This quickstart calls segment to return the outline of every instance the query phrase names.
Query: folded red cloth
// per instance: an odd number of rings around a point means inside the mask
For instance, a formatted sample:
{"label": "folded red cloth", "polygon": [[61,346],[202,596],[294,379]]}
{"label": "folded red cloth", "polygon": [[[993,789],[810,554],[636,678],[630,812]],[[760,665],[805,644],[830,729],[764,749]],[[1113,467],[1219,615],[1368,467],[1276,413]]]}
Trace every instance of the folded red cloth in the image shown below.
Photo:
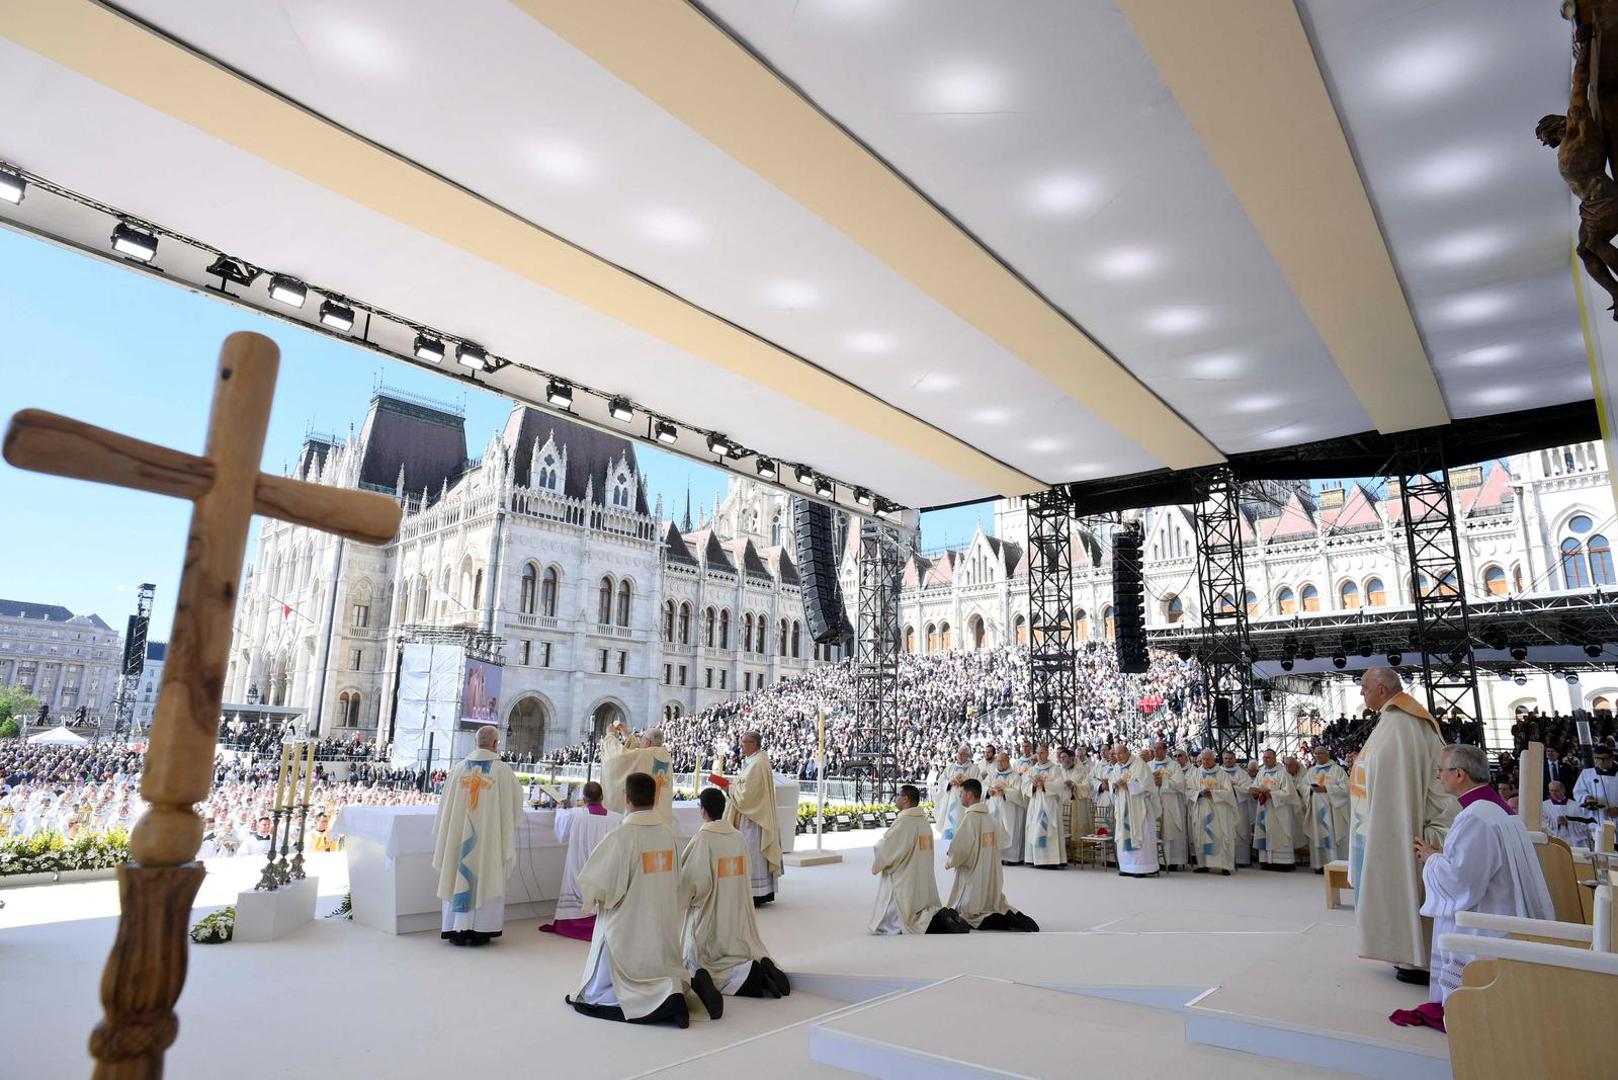
{"label": "folded red cloth", "polygon": [[1412,1010],[1396,1010],[1389,1015],[1390,1021],[1401,1026],[1425,1026],[1430,1027],[1441,1033],[1446,1032],[1443,1007],[1440,1003],[1427,1002]]}

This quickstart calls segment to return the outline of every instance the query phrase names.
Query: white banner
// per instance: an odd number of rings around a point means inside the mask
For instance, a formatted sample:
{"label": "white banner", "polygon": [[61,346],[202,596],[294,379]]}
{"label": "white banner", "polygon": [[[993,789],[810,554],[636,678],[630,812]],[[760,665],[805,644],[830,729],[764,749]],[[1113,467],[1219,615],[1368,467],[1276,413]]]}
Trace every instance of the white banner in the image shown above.
{"label": "white banner", "polygon": [[464,649],[460,646],[432,643],[405,644],[401,654],[398,701],[393,742],[392,763],[400,767],[425,766],[430,741],[433,768],[445,768],[465,754],[455,741],[465,659]]}

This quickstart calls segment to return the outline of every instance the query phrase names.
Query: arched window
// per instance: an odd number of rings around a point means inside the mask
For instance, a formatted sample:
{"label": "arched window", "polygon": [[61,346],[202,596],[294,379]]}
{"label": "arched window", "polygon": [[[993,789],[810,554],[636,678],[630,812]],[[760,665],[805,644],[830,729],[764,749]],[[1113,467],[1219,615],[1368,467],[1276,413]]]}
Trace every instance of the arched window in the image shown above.
{"label": "arched window", "polygon": [[1339,595],[1341,608],[1345,610],[1353,610],[1361,607],[1361,597],[1358,585],[1352,581],[1347,581],[1341,585]]}
{"label": "arched window", "polygon": [[1028,645],[1028,626],[1026,617],[1019,613],[1013,619],[1013,633],[1015,645],[1024,646]]}
{"label": "arched window", "polygon": [[800,657],[801,622],[794,620],[792,624],[791,651],[792,657],[796,658]]}
{"label": "arched window", "polygon": [[791,655],[789,648],[789,620],[784,618],[780,620],[778,629],[777,648],[778,654],[782,656]]}
{"label": "arched window", "polygon": [[715,648],[716,640],[716,627],[717,617],[715,609],[711,606],[706,609],[704,619],[704,643],[707,648]]}
{"label": "arched window", "polygon": [[418,579],[417,588],[417,605],[416,618],[423,621],[427,616],[430,588],[429,577],[424,574]]}
{"label": "arched window", "polygon": [[1184,617],[1184,603],[1178,595],[1170,595],[1165,605],[1165,618],[1170,623],[1179,623]]}
{"label": "arched window", "polygon": [[1311,584],[1307,584],[1300,590],[1301,607],[1303,611],[1308,612],[1318,611],[1320,606],[1318,589]]}
{"label": "arched window", "polygon": [[1386,602],[1385,588],[1382,579],[1373,576],[1367,579],[1364,584],[1365,604],[1370,607],[1376,607],[1385,606]]}
{"label": "arched window", "polygon": [[615,588],[611,576],[606,576],[601,579],[599,591],[598,622],[602,625],[610,625],[612,618]]}
{"label": "arched window", "polygon": [[762,612],[756,615],[757,655],[766,656],[768,652],[768,619]]}
{"label": "arched window", "polygon": [[559,574],[556,568],[552,566],[545,569],[541,585],[540,614],[552,617],[556,616],[558,600],[559,580]]}
{"label": "arched window", "polygon": [[679,643],[683,645],[690,643],[690,625],[691,609],[688,602],[681,602],[679,610]]}
{"label": "arched window", "polygon": [[667,642],[672,643],[674,639],[675,606],[672,600],[665,601],[663,638]]}
{"label": "arched window", "polygon": [[744,613],[743,626],[744,630],[742,648],[742,652],[751,652],[753,648],[754,630],[754,621],[752,613]]}
{"label": "arched window", "polygon": [[975,651],[983,648],[985,637],[985,628],[981,616],[974,615],[969,619],[968,630],[971,649]]}
{"label": "arched window", "polygon": [[940,651],[949,651],[951,647],[951,630],[949,622],[942,622],[939,627]]}
{"label": "arched window", "polygon": [[524,614],[534,614],[537,596],[538,576],[536,568],[533,563],[526,563],[522,571],[519,607],[519,611]]}
{"label": "arched window", "polygon": [[546,454],[542,460],[537,480],[537,486],[544,489],[555,491],[558,486],[558,473],[556,467],[556,460],[553,454]]}
{"label": "arched window", "polygon": [[1105,639],[1111,641],[1115,639],[1115,618],[1113,606],[1109,604],[1104,606],[1101,612]]}
{"label": "arched window", "polygon": [[932,653],[936,651],[937,645],[936,624],[929,623],[926,627],[925,634],[925,647],[927,653]]}
{"label": "arched window", "polygon": [[778,510],[772,517],[771,525],[770,546],[779,546],[782,542],[782,515]]}
{"label": "arched window", "polygon": [[632,596],[632,587],[628,579],[619,583],[618,592],[618,626],[628,627],[630,623]]}
{"label": "arched window", "polygon": [[1491,596],[1502,596],[1508,594],[1508,585],[1506,573],[1502,567],[1495,565],[1491,565],[1484,570],[1483,575],[1484,594]]}
{"label": "arched window", "polygon": [[1295,592],[1289,587],[1283,587],[1277,595],[1277,610],[1284,615],[1296,614],[1298,609]]}
{"label": "arched window", "polygon": [[906,625],[904,632],[904,643],[903,648],[905,653],[914,653],[915,649],[915,627]]}
{"label": "arched window", "polygon": [[1521,564],[1513,565],[1512,573],[1513,591],[1520,594],[1524,589],[1522,570]]}
{"label": "arched window", "polygon": [[730,647],[729,643],[730,625],[730,614],[728,608],[720,610],[719,621],[719,648],[727,651]]}
{"label": "arched window", "polygon": [[1244,595],[1244,605],[1249,618],[1257,617],[1260,614],[1258,598],[1255,591],[1247,590]]}
{"label": "arched window", "polygon": [[1582,546],[1577,539],[1570,537],[1561,542],[1561,559],[1564,589],[1587,588],[1589,583],[1588,565]]}
{"label": "arched window", "polygon": [[1613,560],[1609,543],[1603,534],[1595,534],[1590,536],[1586,544],[1592,585],[1598,587],[1607,587],[1615,584]]}
{"label": "arched window", "polygon": [[1074,640],[1077,642],[1089,640],[1090,628],[1086,610],[1078,609],[1075,614],[1074,627]]}
{"label": "arched window", "polygon": [[356,728],[360,726],[361,694],[356,691],[346,691],[339,695],[339,713],[341,726],[349,728]]}

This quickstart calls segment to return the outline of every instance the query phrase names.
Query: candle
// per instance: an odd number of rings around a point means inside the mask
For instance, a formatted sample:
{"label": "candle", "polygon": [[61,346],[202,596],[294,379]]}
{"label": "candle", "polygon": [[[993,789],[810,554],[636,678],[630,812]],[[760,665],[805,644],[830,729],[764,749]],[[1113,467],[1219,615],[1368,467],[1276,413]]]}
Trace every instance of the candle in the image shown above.
{"label": "candle", "polygon": [[280,747],[280,759],[274,810],[280,810],[284,808],[284,796],[286,779],[289,763],[288,746],[284,741]]}
{"label": "candle", "polygon": [[308,741],[308,753],[302,802],[306,806],[310,802],[316,753],[318,744],[313,738]]}

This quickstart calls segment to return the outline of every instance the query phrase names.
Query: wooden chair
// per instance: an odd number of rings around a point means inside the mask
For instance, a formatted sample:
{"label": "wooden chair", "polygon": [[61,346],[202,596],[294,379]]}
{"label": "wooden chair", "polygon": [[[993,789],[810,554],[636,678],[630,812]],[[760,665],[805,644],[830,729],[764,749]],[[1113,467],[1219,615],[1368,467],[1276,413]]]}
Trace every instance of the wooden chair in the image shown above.
{"label": "wooden chair", "polygon": [[1558,838],[1536,833],[1534,837],[1536,850],[1558,921],[1589,923],[1590,917],[1586,911],[1570,847],[1566,842]]}
{"label": "wooden chair", "polygon": [[1326,895],[1326,907],[1330,910],[1343,908],[1341,901],[1341,893],[1351,888],[1348,878],[1348,862],[1344,860],[1335,860],[1327,863],[1324,876]]}

